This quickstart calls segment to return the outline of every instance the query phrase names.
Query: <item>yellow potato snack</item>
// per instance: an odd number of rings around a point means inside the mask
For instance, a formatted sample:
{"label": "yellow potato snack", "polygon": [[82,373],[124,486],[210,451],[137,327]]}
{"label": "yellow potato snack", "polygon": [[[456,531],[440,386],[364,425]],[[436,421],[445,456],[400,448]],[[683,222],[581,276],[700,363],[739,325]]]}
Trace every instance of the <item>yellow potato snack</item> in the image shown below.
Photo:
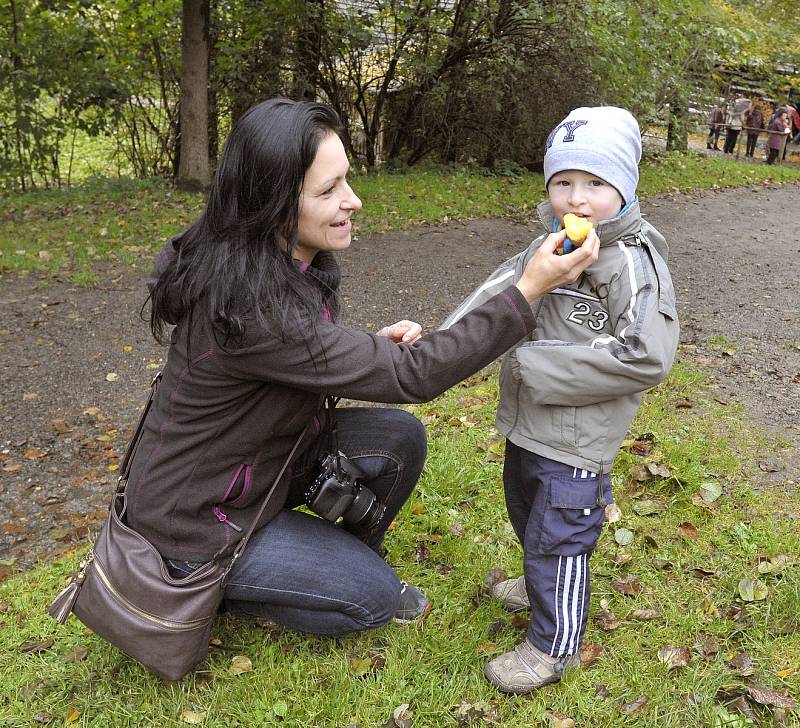
{"label": "yellow potato snack", "polygon": [[563,223],[567,233],[567,236],[574,244],[579,245],[584,242],[589,233],[592,228],[592,224],[586,219],[571,213],[566,213],[563,218]]}

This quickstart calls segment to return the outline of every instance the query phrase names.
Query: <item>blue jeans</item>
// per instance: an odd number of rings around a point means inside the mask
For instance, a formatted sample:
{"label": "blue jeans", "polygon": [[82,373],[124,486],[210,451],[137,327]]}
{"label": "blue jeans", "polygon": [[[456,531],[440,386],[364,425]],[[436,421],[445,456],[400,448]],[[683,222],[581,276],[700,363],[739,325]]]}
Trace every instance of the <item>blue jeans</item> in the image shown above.
{"label": "blue jeans", "polygon": [[[425,431],[419,420],[402,410],[377,408],[342,408],[336,410],[339,449],[358,466],[365,476],[363,482],[387,508],[378,525],[362,540],[340,527],[313,515],[291,510],[303,501],[302,494],[312,474],[293,480],[285,509],[255,533],[232,571],[226,588],[224,606],[232,614],[266,619],[299,631],[323,635],[338,635],[380,626],[388,622],[397,610],[401,587],[397,575],[379,554],[385,531],[413,490],[421,473],[427,451]],[[189,573],[195,565],[170,561],[171,571]]]}

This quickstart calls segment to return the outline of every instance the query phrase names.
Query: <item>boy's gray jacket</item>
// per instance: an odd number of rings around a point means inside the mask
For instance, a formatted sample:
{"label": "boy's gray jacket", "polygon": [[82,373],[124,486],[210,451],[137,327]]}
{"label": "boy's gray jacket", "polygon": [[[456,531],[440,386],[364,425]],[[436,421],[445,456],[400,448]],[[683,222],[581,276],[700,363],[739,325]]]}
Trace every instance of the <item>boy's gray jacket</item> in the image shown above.
{"label": "boy's gray jacket", "polygon": [[[504,355],[500,375],[500,401],[496,421],[499,431],[515,444],[536,454],[596,473],[608,471],[640,403],[643,392],[664,380],[671,368],[677,348],[679,329],[673,284],[667,266],[668,247],[662,235],[641,216],[637,200],[619,216],[595,227],[601,243],[598,261],[587,269],[575,284],[556,289],[532,305],[537,324],[532,334]],[[449,316],[440,328],[447,328],[467,312],[517,280],[544,239],[544,235],[536,239],[526,250],[504,263]],[[546,230],[552,230],[553,216],[549,201],[539,206],[539,215]]]}

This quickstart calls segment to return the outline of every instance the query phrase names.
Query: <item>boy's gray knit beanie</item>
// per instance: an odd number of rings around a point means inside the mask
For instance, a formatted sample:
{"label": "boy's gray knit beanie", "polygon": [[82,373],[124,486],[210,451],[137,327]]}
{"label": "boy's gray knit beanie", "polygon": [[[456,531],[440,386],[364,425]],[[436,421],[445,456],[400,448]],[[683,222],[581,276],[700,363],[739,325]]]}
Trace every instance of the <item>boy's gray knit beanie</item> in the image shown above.
{"label": "boy's gray knit beanie", "polygon": [[547,140],[544,164],[545,183],[548,184],[553,175],[566,170],[580,170],[594,175],[604,180],[617,189],[626,203],[633,199],[639,179],[638,164],[641,158],[641,135],[637,121],[629,111],[617,107],[605,106],[601,107],[583,107],[573,110],[550,134]]}

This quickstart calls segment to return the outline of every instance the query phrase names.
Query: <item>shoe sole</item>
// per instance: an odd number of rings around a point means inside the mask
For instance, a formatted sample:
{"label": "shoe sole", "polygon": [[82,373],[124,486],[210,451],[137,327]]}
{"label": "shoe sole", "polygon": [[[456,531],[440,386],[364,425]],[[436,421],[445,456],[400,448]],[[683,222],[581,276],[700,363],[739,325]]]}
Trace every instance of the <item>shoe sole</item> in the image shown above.
{"label": "shoe sole", "polygon": [[432,608],[432,603],[428,603],[425,607],[422,612],[418,615],[414,617],[409,619],[405,619],[397,617],[393,617],[393,622],[400,624],[412,624],[412,623],[425,620],[428,616]]}

